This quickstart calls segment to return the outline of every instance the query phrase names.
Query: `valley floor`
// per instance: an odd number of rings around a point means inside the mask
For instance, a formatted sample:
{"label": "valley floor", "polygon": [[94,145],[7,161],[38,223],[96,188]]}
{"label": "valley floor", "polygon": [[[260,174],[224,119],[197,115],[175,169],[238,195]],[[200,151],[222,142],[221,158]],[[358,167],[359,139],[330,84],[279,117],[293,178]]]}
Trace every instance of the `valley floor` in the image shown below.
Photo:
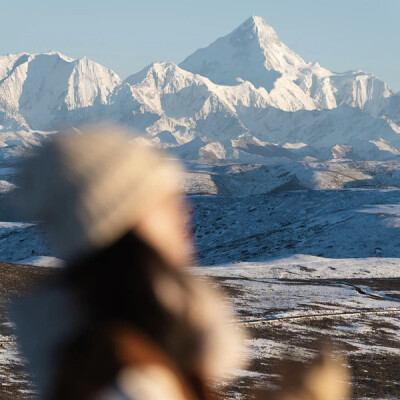
{"label": "valley floor", "polygon": [[251,338],[247,341],[251,359],[248,369],[235,372],[240,380],[229,390],[233,399],[248,399],[255,387],[279,387],[282,358],[308,363],[317,354],[316,350],[323,342],[330,342],[337,347],[336,354],[344,356],[353,379],[353,399],[397,399],[400,394],[398,367],[400,360],[400,261],[396,259],[370,258],[337,260],[306,256],[296,256],[263,263],[244,263],[200,269],[199,273],[213,276],[228,295],[239,317],[239,325],[248,328]]}
{"label": "valley floor", "polygon": [[[400,393],[400,383],[398,377],[400,357],[400,261],[396,259],[375,258],[335,260],[309,256],[295,256],[262,263],[240,263],[210,267],[196,268],[194,272],[213,277],[217,285],[225,290],[238,316],[239,329],[248,329],[250,336],[247,342],[251,363],[246,369],[233,372],[238,381],[228,388],[229,399],[251,399],[250,391],[257,387],[279,387],[280,365],[283,357],[307,363],[316,353],[319,343],[328,340],[339,346],[337,352],[345,356],[353,378],[353,399],[395,399]],[[5,304],[11,297],[22,293],[36,281],[52,273],[50,269],[0,263],[1,280],[0,293],[1,310],[0,317],[0,399],[35,399],[35,393],[23,368],[5,309]]]}

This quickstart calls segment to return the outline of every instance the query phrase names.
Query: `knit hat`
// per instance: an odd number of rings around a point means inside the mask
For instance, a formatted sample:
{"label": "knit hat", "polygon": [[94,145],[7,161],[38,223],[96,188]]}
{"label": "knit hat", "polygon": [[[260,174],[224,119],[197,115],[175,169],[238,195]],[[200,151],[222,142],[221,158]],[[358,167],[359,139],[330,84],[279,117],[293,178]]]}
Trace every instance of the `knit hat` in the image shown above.
{"label": "knit hat", "polygon": [[181,191],[181,169],[177,162],[165,159],[161,153],[153,148],[140,144],[118,128],[92,128],[82,132],[72,131],[61,134],[55,139],[50,141],[25,162],[22,168],[22,191],[25,202],[24,207],[30,218],[45,222],[59,256],[69,261],[111,244],[135,225],[137,221],[155,205],[167,196]]}

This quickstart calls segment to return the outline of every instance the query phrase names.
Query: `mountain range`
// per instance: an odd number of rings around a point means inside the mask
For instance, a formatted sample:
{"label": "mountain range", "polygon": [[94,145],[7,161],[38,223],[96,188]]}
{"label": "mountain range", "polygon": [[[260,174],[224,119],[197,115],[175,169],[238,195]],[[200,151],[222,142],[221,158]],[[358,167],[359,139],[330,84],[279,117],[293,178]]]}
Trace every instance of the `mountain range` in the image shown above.
{"label": "mountain range", "polygon": [[184,159],[212,161],[232,160],[261,163],[273,160],[391,160],[400,158],[400,93],[393,93],[387,84],[372,75],[357,70],[340,73],[329,71],[318,64],[307,62],[281,42],[275,31],[260,17],[251,17],[227,36],[218,39],[207,47],[198,50],[178,65],[168,62],[156,62],[123,80],[112,70],[85,58],[76,60],[54,51],[41,54],[18,53],[0,56],[0,158],[11,158],[33,145],[40,144],[48,135],[65,127],[103,121],[117,122],[134,130],[149,141]]}

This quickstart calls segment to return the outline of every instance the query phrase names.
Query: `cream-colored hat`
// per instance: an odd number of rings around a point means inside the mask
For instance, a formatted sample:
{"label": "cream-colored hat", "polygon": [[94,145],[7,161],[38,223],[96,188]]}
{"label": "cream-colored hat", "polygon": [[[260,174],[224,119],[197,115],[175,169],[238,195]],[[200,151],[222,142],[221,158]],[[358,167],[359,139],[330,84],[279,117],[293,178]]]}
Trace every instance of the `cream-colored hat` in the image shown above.
{"label": "cream-colored hat", "polygon": [[70,131],[61,135],[47,144],[25,162],[22,169],[22,193],[25,200],[25,208],[33,219],[44,221],[47,225],[51,239],[62,258],[70,260],[111,244],[135,225],[136,221],[153,207],[158,202],[170,194],[180,192],[182,175],[178,163],[165,159],[162,154],[153,148],[139,144],[118,128],[98,129],[93,128],[82,132]]}

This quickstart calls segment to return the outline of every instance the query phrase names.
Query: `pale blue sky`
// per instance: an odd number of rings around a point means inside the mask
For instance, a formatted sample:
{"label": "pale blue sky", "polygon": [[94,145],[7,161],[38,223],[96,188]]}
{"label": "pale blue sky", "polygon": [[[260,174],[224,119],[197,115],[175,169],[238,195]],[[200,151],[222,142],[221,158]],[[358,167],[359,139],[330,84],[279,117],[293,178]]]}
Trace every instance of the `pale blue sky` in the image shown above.
{"label": "pale blue sky", "polygon": [[260,15],[275,29],[282,40],[307,61],[317,61],[323,66],[334,71],[343,71],[351,69],[362,69],[377,76],[388,83],[394,91],[400,91],[400,0],[229,0],[201,0],[194,2],[187,0],[95,0],[86,1],[71,0],[60,2],[56,0],[0,0],[0,54],[25,51],[30,52],[41,52],[54,49],[74,58],[85,56],[111,68],[123,78],[141,69],[152,62],[165,60],[178,63],[201,46],[205,47],[217,38],[230,32],[251,15]]}

